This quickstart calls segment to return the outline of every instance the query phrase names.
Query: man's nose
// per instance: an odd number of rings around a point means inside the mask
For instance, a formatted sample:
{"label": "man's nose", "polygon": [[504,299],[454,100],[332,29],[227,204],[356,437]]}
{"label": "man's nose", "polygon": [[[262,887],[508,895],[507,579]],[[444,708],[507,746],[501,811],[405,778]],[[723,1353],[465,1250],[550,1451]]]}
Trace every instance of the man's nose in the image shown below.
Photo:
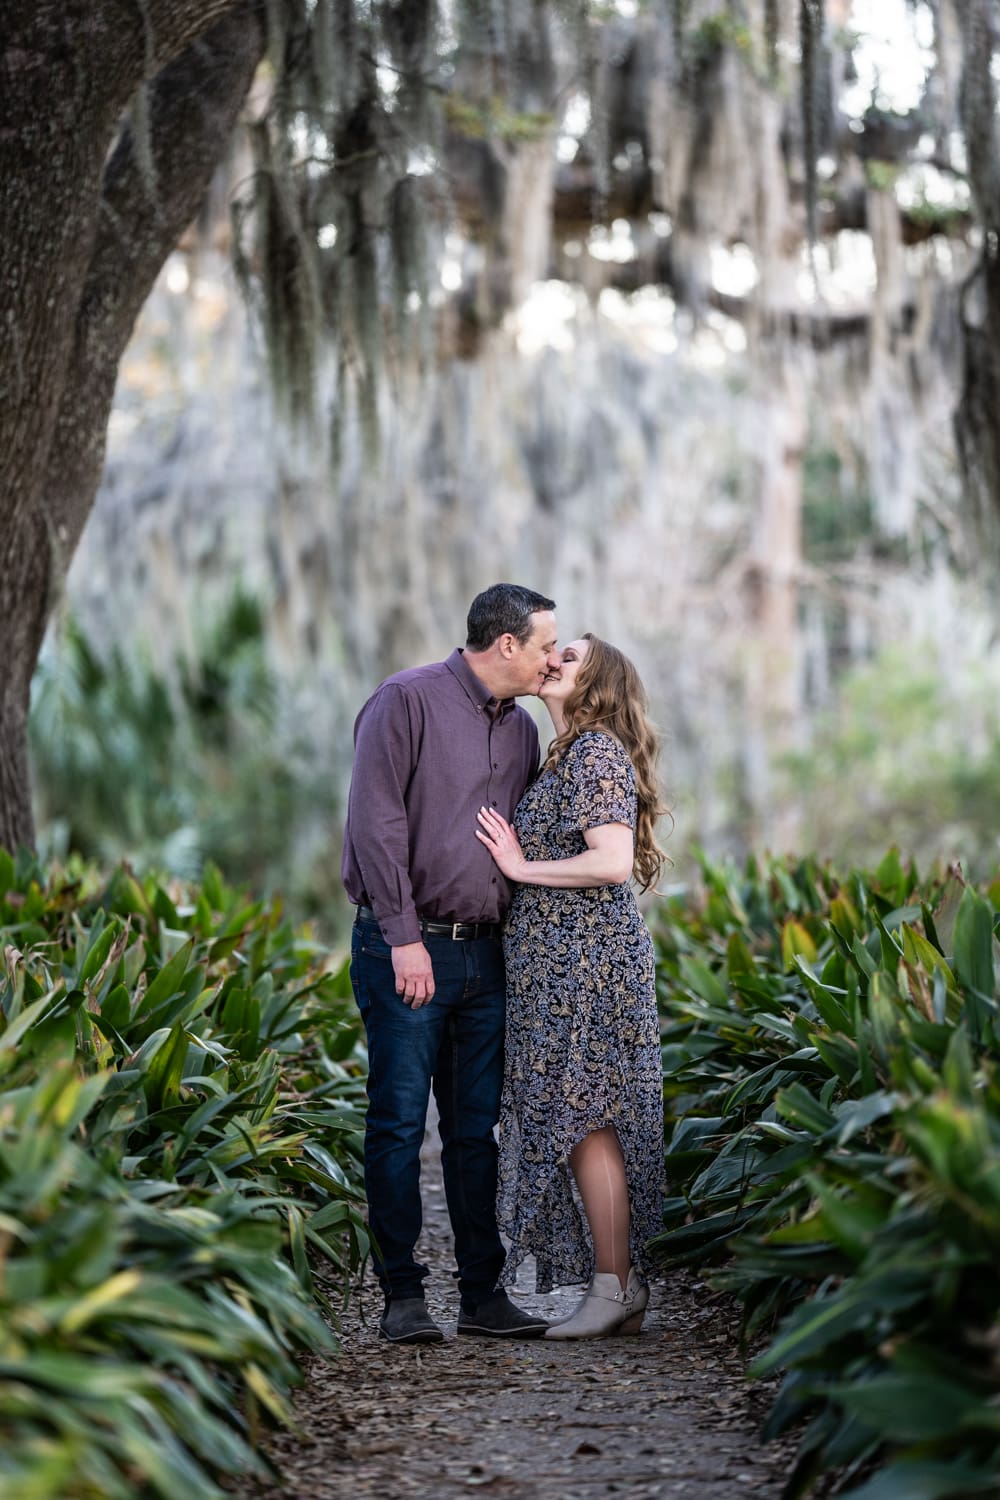
{"label": "man's nose", "polygon": [[562,664],[562,658],[561,653],[557,650],[553,649],[548,656],[548,665],[550,669],[559,669]]}

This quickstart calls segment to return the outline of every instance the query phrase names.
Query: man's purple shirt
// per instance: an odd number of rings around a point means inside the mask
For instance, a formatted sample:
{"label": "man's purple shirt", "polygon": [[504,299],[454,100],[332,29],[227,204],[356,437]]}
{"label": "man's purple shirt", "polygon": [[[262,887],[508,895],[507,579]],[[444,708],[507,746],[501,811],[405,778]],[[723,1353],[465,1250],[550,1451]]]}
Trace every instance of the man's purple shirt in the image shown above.
{"label": "man's purple shirt", "polygon": [[510,906],[510,886],[476,835],[478,809],[485,804],[509,818],[539,768],[538,732],[529,714],[509,699],[497,704],[457,648],[446,661],[401,672],[383,682],[360,712],[355,724],[355,757],[345,830],[342,879],[351,902],[372,906],[386,941],[394,946],[421,940],[419,919],[500,922]]}

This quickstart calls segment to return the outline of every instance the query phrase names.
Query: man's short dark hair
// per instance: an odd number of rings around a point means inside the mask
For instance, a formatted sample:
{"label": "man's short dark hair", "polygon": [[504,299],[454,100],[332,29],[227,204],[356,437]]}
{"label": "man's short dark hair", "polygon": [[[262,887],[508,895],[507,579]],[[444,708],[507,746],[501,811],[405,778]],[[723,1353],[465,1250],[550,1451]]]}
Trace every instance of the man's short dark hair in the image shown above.
{"label": "man's short dark hair", "polygon": [[511,633],[522,646],[528,641],[532,632],[532,615],[537,612],[556,608],[554,601],[532,590],[510,583],[497,583],[479,594],[473,601],[468,614],[466,649],[475,652],[487,650],[501,635]]}

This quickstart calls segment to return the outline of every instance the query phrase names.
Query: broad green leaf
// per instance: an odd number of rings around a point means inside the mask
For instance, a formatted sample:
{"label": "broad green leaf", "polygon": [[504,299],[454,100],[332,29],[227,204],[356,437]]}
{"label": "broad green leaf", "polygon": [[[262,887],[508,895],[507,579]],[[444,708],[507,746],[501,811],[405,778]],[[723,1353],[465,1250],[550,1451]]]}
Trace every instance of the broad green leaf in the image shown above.
{"label": "broad green leaf", "polygon": [[995,1500],[998,1492],[998,1470],[996,1461],[977,1466],[965,1459],[957,1458],[943,1462],[930,1459],[904,1459],[891,1460],[887,1467],[861,1486],[842,1493],[842,1500],[967,1500],[971,1496],[982,1495]]}
{"label": "broad green leaf", "polygon": [[728,993],[725,987],[705,963],[683,956],[680,963],[680,970],[683,980],[695,994],[715,1005],[726,1007],[729,1001]]}
{"label": "broad green leaf", "polygon": [[117,985],[107,995],[101,1005],[100,1015],[107,1021],[109,1025],[121,1033],[126,1032],[131,1016],[131,1004],[128,991],[124,985]]}
{"label": "broad green leaf", "polygon": [[288,1220],[289,1240],[295,1271],[301,1285],[308,1294],[313,1291],[313,1281],[308,1262],[303,1214],[300,1209],[290,1206],[288,1210]]}
{"label": "broad green leaf", "polygon": [[179,1023],[175,1023],[164,1043],[154,1050],[144,1070],[143,1084],[149,1109],[153,1113],[169,1106],[179,1098],[181,1082],[188,1053],[189,1041],[186,1031]]}
{"label": "broad green leaf", "polygon": [[319,1231],[346,1224],[350,1217],[350,1205],[343,1200],[332,1202],[308,1216],[305,1227],[310,1230]]}
{"label": "broad green leaf", "polygon": [[901,902],[906,893],[905,880],[898,849],[892,846],[884,857],[874,873],[874,881],[897,904]]}
{"label": "broad green leaf", "polygon": [[790,912],[798,912],[802,905],[802,897],[796,885],[780,860],[776,860],[772,863],[771,872],[773,877],[780,889],[783,899]]}
{"label": "broad green leaf", "polygon": [[80,987],[95,976],[109,955],[113,944],[122,930],[121,923],[113,918],[99,934],[93,936],[78,973],[76,983]]}
{"label": "broad green leaf", "polygon": [[846,996],[846,991],[841,988],[833,989],[825,982],[817,979],[801,955],[796,955],[795,964],[804,981],[809,994],[817,1011],[824,1022],[834,1031],[843,1030],[849,1025],[848,1013],[838,996]]}
{"label": "broad green leaf", "polygon": [[1000,1430],[1000,1412],[976,1396],[975,1392],[949,1379],[937,1378],[928,1373],[891,1373],[853,1383],[835,1383],[829,1387],[829,1393],[848,1409],[861,1416],[886,1438],[896,1442],[917,1442],[955,1436],[980,1425],[989,1430]]}
{"label": "broad green leaf", "polygon": [[865,946],[855,934],[851,942],[851,952],[859,970],[863,975],[869,978],[876,972],[877,965]]}
{"label": "broad green leaf", "polygon": [[780,1091],[775,1102],[775,1106],[779,1115],[795,1124],[799,1125],[816,1135],[823,1135],[836,1124],[835,1116],[820,1104],[802,1084],[794,1084]]}
{"label": "broad green leaf", "polygon": [[913,964],[921,964],[929,974],[938,971],[942,972],[949,984],[954,982],[953,974],[944,957],[934,945],[924,936],[907,923],[903,923],[900,930],[902,935],[904,956]]}
{"label": "broad green leaf", "polygon": [[820,1219],[827,1229],[831,1239],[856,1261],[862,1259],[874,1236],[884,1223],[884,1211],[881,1204],[866,1203],[853,1196],[836,1193],[817,1173],[808,1173],[805,1178],[821,1207]]}
{"label": "broad green leaf", "polygon": [[800,956],[810,963],[815,963],[819,955],[815,942],[806,928],[801,922],[788,918],[782,926],[781,945],[785,971],[789,972],[796,967],[796,957]]}
{"label": "broad green leaf", "polygon": [[752,1366],[752,1374],[765,1374],[813,1356],[848,1335],[862,1334],[876,1327],[885,1314],[903,1309],[926,1297],[927,1291],[925,1275],[894,1270],[867,1277],[863,1282],[852,1278],[835,1294],[825,1298],[815,1298],[791,1316],[772,1345]]}
{"label": "broad green leaf", "polygon": [[46,994],[21,1011],[17,1018],[9,1024],[0,1036],[0,1053],[13,1050],[25,1034],[46,1012],[51,1003],[51,994]]}
{"label": "broad green leaf", "polygon": [[890,973],[895,973],[899,958],[902,956],[902,945],[893,938],[886,923],[877,914],[873,913],[876,929],[879,935],[881,955],[881,966]]}
{"label": "broad green leaf", "polygon": [[219,933],[220,939],[241,933],[251,925],[259,915],[264,905],[260,902],[255,902],[244,906],[236,911],[227,918]]}
{"label": "broad green leaf", "polygon": [[135,1268],[120,1271],[99,1286],[93,1288],[72,1305],[60,1320],[60,1329],[65,1334],[75,1334],[105,1312],[111,1306],[127,1297],[143,1283],[141,1273]]}
{"label": "broad green leaf", "polygon": [[146,1038],[130,1060],[133,1066],[144,1073],[148,1067],[152,1059],[160,1048],[164,1045],[171,1034],[170,1028],[164,1027],[154,1031]]}
{"label": "broad green leaf", "polygon": [[972,1102],[977,1089],[975,1073],[968,1035],[963,1029],[956,1029],[949,1043],[942,1069],[942,1079],[950,1091],[962,1102]]}
{"label": "broad green leaf", "polygon": [[193,941],[189,938],[157,973],[150,983],[136,1012],[137,1016],[147,1016],[160,1005],[176,996],[182,987],[193,949]]}
{"label": "broad green leaf", "polygon": [[845,892],[840,891],[831,903],[830,910],[830,919],[839,932],[847,939],[863,931],[863,923],[857,910]]}
{"label": "broad green leaf", "polygon": [[151,908],[156,917],[167,926],[174,929],[180,928],[181,920],[174,904],[160,885],[155,884],[151,901]]}
{"label": "broad green leaf", "polygon": [[754,1025],[768,1032],[783,1038],[794,1047],[798,1046],[800,1039],[794,1022],[780,1017],[762,1013],[757,1013],[752,1017]]}
{"label": "broad green leaf", "polygon": [[992,1000],[995,987],[993,951],[993,919],[991,905],[971,888],[967,887],[963,894],[955,920],[953,939],[953,958],[955,971],[962,986]]}
{"label": "broad green leaf", "polygon": [[723,1116],[710,1116],[706,1117],[691,1115],[677,1122],[672,1134],[670,1144],[671,1153],[690,1150],[718,1137],[723,1123]]}
{"label": "broad green leaf", "polygon": [[202,889],[207,900],[214,909],[220,913],[224,912],[226,905],[226,895],[222,873],[214,862],[210,861],[205,864],[202,879]]}
{"label": "broad green leaf", "polygon": [[816,1050],[826,1065],[843,1086],[851,1086],[858,1072],[858,1062],[856,1048],[844,1039],[832,1039],[816,1033],[812,1038]]}
{"label": "broad green leaf", "polygon": [[732,931],[729,936],[727,943],[726,971],[730,980],[739,975],[756,975],[756,967],[752,954],[742,934],[737,931]]}
{"label": "broad green leaf", "polygon": [[866,1129],[878,1120],[892,1114],[899,1102],[897,1094],[881,1090],[877,1090],[859,1100],[846,1102],[836,1110],[839,1127],[837,1134],[838,1145],[843,1145],[860,1131]]}
{"label": "broad green leaf", "polygon": [[147,917],[152,915],[146,896],[133,875],[120,866],[115,872],[109,886],[106,899],[111,910],[124,915],[130,914]]}
{"label": "broad green leaf", "polygon": [[82,1124],[104,1092],[113,1075],[109,1073],[99,1073],[87,1078],[69,1078],[57,1103],[51,1112],[51,1119],[67,1134],[71,1134]]}
{"label": "broad green leaf", "polygon": [[14,861],[6,850],[0,846],[0,902],[2,902],[9,891],[15,888],[15,870]]}
{"label": "broad green leaf", "polygon": [[27,1380],[52,1390],[71,1395],[84,1394],[89,1401],[132,1396],[147,1379],[140,1370],[108,1359],[95,1359],[61,1351],[35,1352],[14,1359],[0,1355],[0,1379]]}

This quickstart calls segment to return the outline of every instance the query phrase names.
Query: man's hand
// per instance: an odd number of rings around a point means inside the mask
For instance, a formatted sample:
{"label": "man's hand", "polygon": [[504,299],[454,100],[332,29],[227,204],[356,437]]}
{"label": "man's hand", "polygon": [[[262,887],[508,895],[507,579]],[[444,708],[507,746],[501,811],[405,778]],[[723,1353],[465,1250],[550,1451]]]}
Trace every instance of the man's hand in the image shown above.
{"label": "man's hand", "polygon": [[391,947],[392,961],[396,982],[396,991],[411,1008],[417,1009],[429,1002],[433,997],[435,989],[431,958],[423,941]]}

